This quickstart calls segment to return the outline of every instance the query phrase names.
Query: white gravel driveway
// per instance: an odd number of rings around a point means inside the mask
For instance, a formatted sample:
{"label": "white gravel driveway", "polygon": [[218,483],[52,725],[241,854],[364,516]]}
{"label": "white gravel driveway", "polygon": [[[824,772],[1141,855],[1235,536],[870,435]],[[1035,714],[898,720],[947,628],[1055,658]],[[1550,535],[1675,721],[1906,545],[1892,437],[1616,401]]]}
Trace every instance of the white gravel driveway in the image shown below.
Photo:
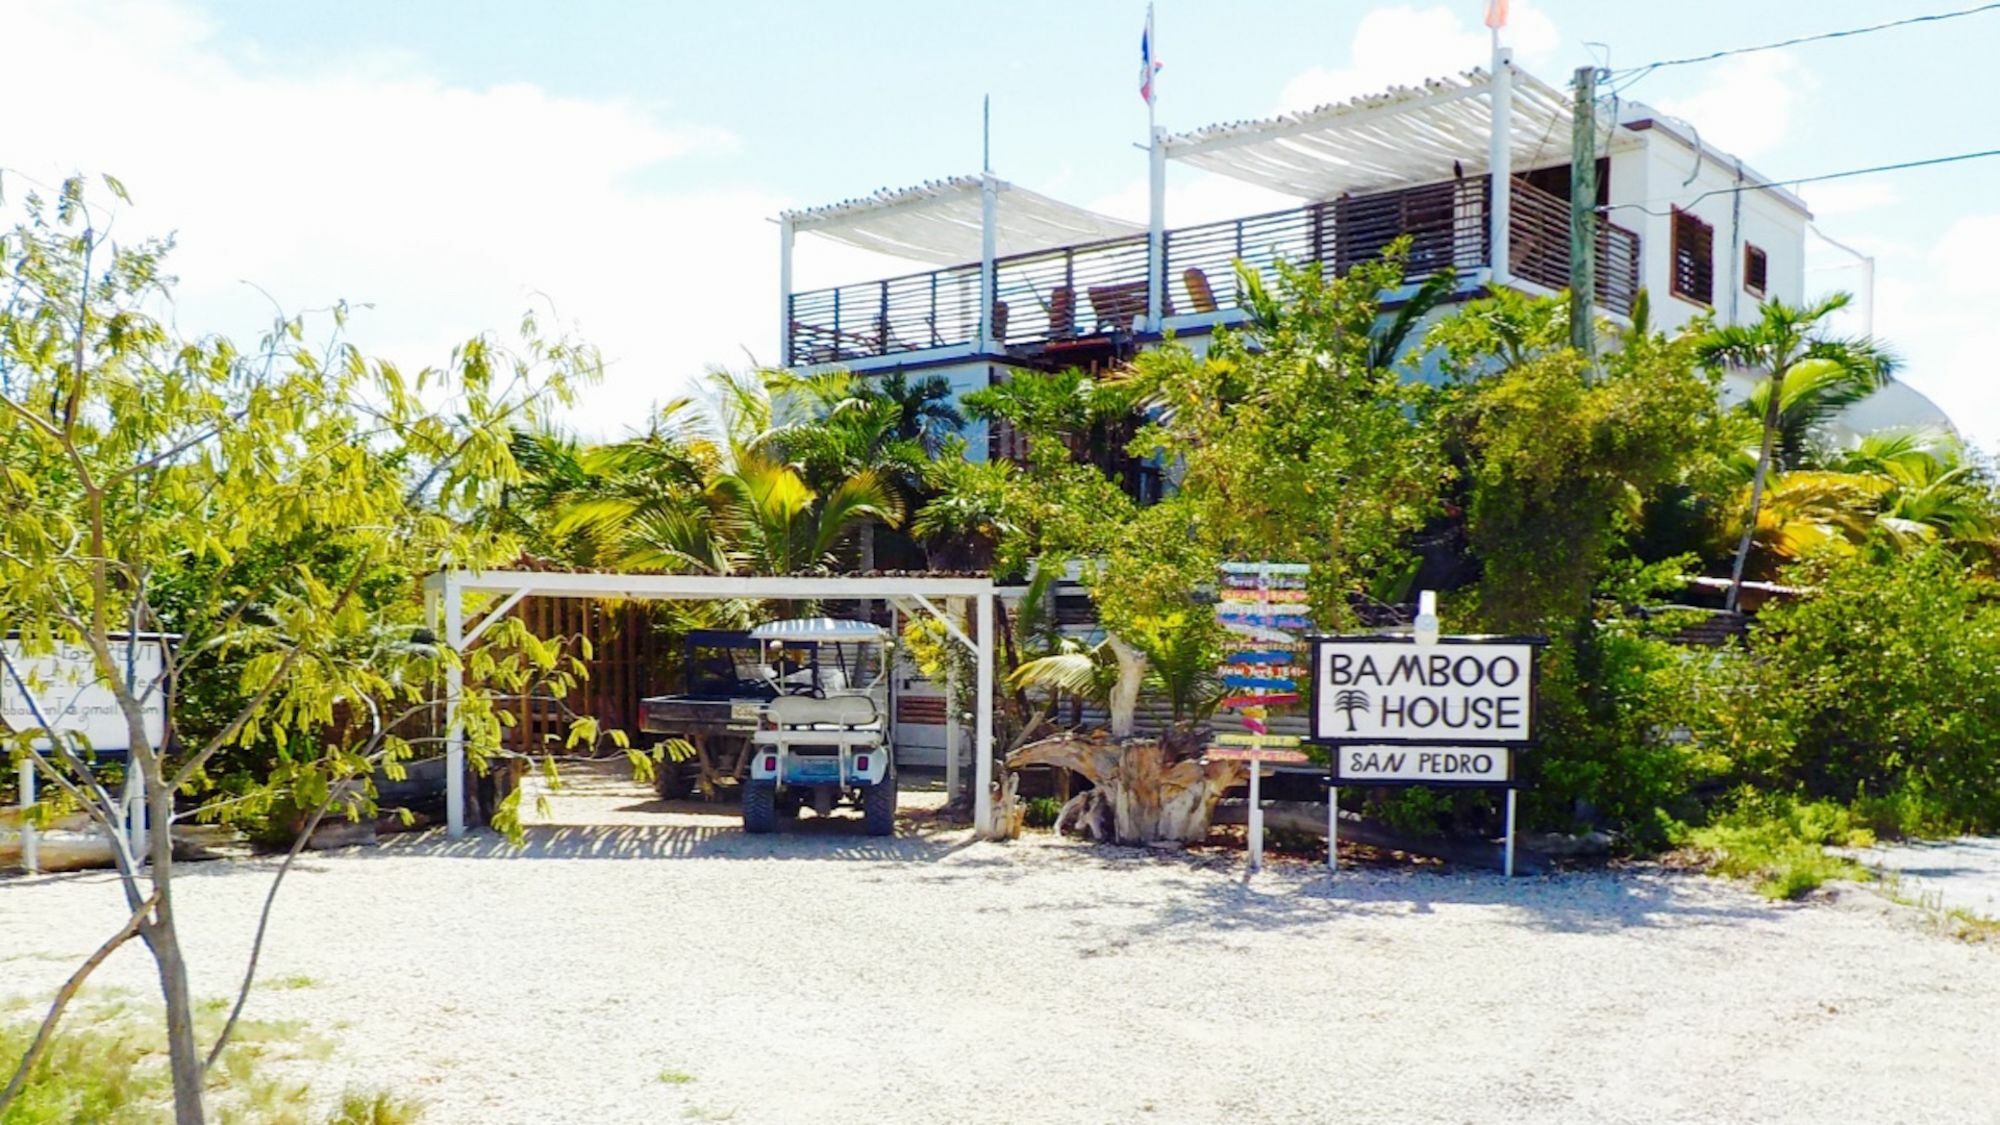
{"label": "white gravel driveway", "polygon": [[[1690,876],[1598,874],[1506,882],[1494,876],[1382,872],[1342,875],[1280,864],[1246,887],[1239,866],[1031,839],[1010,845],[972,843],[961,831],[872,841],[836,822],[777,838],[746,838],[722,821],[536,828],[525,851],[485,834],[454,842],[431,836],[304,859],[283,893],[264,965],[267,979],[306,976],[311,987],[259,992],[251,1016],[306,1019],[338,1041],[335,1057],[309,1076],[320,1091],[381,1086],[426,1100],[431,1122],[1436,1121],[1996,1121],[2000,1106],[2000,951],[1941,939],[1865,891],[1834,905],[1774,906],[1734,887]],[[100,875],[0,881],[0,995],[50,993],[69,965],[123,919],[113,884]],[[223,995],[239,967],[272,863],[191,865],[178,886],[198,995]],[[133,947],[99,975],[147,993],[148,964]]]}

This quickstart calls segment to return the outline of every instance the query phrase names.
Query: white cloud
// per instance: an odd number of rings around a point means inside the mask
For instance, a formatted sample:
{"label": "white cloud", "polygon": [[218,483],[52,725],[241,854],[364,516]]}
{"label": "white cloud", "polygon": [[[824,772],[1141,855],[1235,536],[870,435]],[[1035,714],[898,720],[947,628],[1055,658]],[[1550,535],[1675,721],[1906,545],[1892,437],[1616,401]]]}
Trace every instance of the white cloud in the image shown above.
{"label": "white cloud", "polygon": [[591,432],[616,433],[714,359],[735,360],[746,347],[774,359],[776,324],[775,198],[757,191],[674,192],[634,186],[640,175],[693,153],[726,150],[736,142],[719,129],[670,123],[625,101],[567,98],[521,82],[476,88],[442,82],[402,53],[333,60],[325,71],[278,70],[225,45],[206,21],[169,0],[106,0],[100,3],[10,5],[9,39],[35,48],[13,52],[0,74],[0,105],[46,106],[50,90],[62,90],[63,111],[7,113],[0,159],[15,172],[49,183],[74,170],[120,175],[138,204],[116,219],[116,237],[176,230],[177,318],[183,329],[254,335],[272,311],[250,280],[292,312],[342,299],[376,306],[355,315],[350,335],[363,350],[411,365],[442,362],[455,341],[479,329],[507,329],[531,303],[546,306],[602,349],[610,370],[577,424]]}
{"label": "white cloud", "polygon": [[1774,149],[1791,132],[1794,113],[1810,96],[1818,83],[1809,70],[1788,52],[1778,51],[1729,58],[1717,63],[1707,84],[1690,96],[1663,99],[1655,104],[1662,113],[1688,121],[1700,130],[1704,142],[1752,161]]}
{"label": "white cloud", "polygon": [[[1404,5],[1376,8],[1359,21],[1345,67],[1311,68],[1288,81],[1280,96],[1277,111],[1300,110],[1451,74],[1491,64],[1490,34],[1480,22],[1463,18],[1474,10],[1471,5],[1416,7]],[[1514,5],[1502,40],[1514,50],[1516,63],[1529,69],[1552,55],[1560,40],[1554,24],[1539,8],[1525,1]]]}
{"label": "white cloud", "polygon": [[[2000,324],[1991,313],[2000,296],[2000,281],[1988,268],[2000,251],[2000,212],[1965,217],[1953,223],[1932,244],[1919,246],[1858,236],[1850,240],[1877,258],[1872,330],[1905,360],[1899,378],[1936,402],[1975,446],[2000,453]],[[1862,275],[1852,256],[1817,248],[1809,260],[1812,293],[1838,288],[1856,292],[1857,302],[1837,317],[1834,327],[1841,332],[1862,333],[1866,299]]]}

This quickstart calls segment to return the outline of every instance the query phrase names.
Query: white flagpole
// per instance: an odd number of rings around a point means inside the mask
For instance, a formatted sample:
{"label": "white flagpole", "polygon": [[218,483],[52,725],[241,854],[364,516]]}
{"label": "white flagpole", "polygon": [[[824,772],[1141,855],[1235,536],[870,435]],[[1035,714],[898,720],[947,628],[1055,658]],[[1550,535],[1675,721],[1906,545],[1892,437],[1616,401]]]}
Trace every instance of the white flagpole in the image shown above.
{"label": "white flagpole", "polygon": [[1164,195],[1165,191],[1165,155],[1162,135],[1156,123],[1156,82],[1158,52],[1153,17],[1153,6],[1149,2],[1145,31],[1146,55],[1143,62],[1147,92],[1149,150],[1149,193],[1150,199],[1148,257],[1147,327],[1157,333],[1163,324],[1165,261]]}

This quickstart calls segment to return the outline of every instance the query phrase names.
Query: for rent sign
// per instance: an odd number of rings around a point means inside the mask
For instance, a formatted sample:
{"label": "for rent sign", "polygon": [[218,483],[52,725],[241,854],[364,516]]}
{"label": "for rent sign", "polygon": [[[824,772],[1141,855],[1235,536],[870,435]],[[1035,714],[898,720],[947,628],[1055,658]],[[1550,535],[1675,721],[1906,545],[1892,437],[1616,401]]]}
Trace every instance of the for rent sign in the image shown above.
{"label": "for rent sign", "polygon": [[1404,637],[1325,638],[1315,642],[1312,729],[1315,741],[1348,745],[1524,745],[1532,740],[1535,644],[1523,639],[1443,638],[1425,645]]}
{"label": "for rent sign", "polygon": [[[48,655],[26,656],[19,640],[0,639],[8,660],[0,671],[0,728],[15,731],[31,730],[43,725],[80,734],[91,749],[101,752],[130,750],[131,738],[125,716],[110,685],[101,677],[90,650],[79,645],[64,645]],[[151,636],[128,643],[122,636],[113,640],[114,657],[121,661],[131,658],[130,682],[141,697],[142,728],[151,745],[159,748],[165,735],[166,703],[160,681],[163,674],[163,657],[159,638]]]}

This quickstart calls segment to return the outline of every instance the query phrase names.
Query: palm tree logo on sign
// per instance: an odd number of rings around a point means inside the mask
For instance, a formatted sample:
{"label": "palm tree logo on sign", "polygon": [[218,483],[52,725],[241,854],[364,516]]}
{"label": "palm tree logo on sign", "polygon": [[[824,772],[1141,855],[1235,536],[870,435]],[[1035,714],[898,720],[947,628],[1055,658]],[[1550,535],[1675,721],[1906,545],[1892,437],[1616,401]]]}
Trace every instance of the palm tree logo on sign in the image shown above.
{"label": "palm tree logo on sign", "polygon": [[1354,689],[1347,689],[1336,694],[1333,700],[1333,707],[1347,718],[1347,733],[1356,733],[1355,712],[1367,710],[1370,701],[1367,693]]}

